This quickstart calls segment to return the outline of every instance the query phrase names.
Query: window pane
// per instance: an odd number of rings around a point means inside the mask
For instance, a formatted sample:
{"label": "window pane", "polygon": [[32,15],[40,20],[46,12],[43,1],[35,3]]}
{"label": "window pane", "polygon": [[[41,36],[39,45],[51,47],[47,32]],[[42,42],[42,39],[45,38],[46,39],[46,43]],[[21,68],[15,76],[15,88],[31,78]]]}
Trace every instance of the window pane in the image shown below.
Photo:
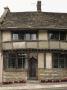
{"label": "window pane", "polygon": [[25,68],[25,62],[26,58],[24,56],[23,58],[23,68]]}
{"label": "window pane", "polygon": [[21,32],[19,34],[19,40],[24,40],[25,38],[25,34]]}
{"label": "window pane", "polygon": [[54,39],[54,37],[53,33],[49,33],[49,39]]}
{"label": "window pane", "polygon": [[18,40],[18,34],[13,34],[13,40]]}
{"label": "window pane", "polygon": [[30,34],[27,33],[26,36],[26,40],[30,40]]}
{"label": "window pane", "polygon": [[31,40],[36,40],[36,34],[31,34]]}
{"label": "window pane", "polygon": [[65,68],[67,68],[67,55],[65,53],[65,63],[64,61],[65,65]]}
{"label": "window pane", "polygon": [[54,68],[58,68],[58,59],[54,59]]}
{"label": "window pane", "polygon": [[16,56],[13,54],[9,54],[8,61],[8,68],[16,68]]}
{"label": "window pane", "polygon": [[8,68],[15,68],[16,67],[15,62],[16,62],[16,58],[10,58],[8,61]]}
{"label": "window pane", "polygon": [[22,68],[22,57],[19,57],[18,60],[18,68]]}
{"label": "window pane", "polygon": [[26,54],[18,53],[18,68],[25,68],[25,62],[27,57]]}
{"label": "window pane", "polygon": [[66,40],[66,33],[64,32],[60,32],[60,40]]}
{"label": "window pane", "polygon": [[59,40],[59,32],[55,32],[54,35],[55,40]]}
{"label": "window pane", "polygon": [[59,59],[59,68],[64,68],[64,59]]}
{"label": "window pane", "polygon": [[5,53],[3,55],[3,61],[4,59],[3,65],[4,63],[4,69],[6,69],[8,65],[8,55],[9,54]]}
{"label": "window pane", "polygon": [[58,68],[58,55],[57,54],[53,54],[53,68]]}
{"label": "window pane", "polygon": [[64,68],[64,54],[60,54],[58,55],[59,57],[59,68]]}
{"label": "window pane", "polygon": [[50,32],[49,35],[49,39],[58,40],[59,40],[59,32]]}

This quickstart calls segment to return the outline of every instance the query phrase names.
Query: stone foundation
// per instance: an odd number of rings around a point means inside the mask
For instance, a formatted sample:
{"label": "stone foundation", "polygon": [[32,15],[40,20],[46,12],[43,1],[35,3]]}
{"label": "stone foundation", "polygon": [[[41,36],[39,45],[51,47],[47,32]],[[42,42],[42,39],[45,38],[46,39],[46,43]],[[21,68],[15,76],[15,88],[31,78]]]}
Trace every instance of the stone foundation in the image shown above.
{"label": "stone foundation", "polygon": [[38,80],[47,80],[45,81],[50,80],[61,80],[59,81],[64,80],[66,79],[67,81],[67,70],[65,69],[38,69]]}
{"label": "stone foundation", "polygon": [[5,72],[4,70],[3,75],[3,82],[18,82],[23,81],[27,81],[27,75],[26,71],[20,72],[15,72],[17,71],[13,72]]}

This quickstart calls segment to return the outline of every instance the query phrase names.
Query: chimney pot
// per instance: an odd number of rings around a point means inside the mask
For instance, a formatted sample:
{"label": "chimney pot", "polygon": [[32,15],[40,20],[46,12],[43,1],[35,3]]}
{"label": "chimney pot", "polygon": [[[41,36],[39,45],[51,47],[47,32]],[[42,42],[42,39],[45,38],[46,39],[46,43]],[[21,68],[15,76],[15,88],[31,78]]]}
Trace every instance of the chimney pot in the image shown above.
{"label": "chimney pot", "polygon": [[10,9],[8,7],[4,7],[4,9],[10,12]]}
{"label": "chimney pot", "polygon": [[37,11],[40,12],[41,12],[41,1],[37,1]]}

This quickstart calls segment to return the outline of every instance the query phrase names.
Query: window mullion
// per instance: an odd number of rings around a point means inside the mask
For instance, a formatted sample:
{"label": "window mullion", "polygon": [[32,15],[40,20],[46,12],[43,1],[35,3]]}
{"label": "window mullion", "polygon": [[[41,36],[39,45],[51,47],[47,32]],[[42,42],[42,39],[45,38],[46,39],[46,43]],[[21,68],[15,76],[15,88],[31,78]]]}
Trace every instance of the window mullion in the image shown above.
{"label": "window mullion", "polygon": [[22,57],[22,69],[23,67],[23,55]]}
{"label": "window mullion", "polygon": [[59,60],[60,62],[59,58],[59,54],[58,57],[58,68],[60,67]]}
{"label": "window mullion", "polygon": [[30,40],[32,40],[32,34],[30,32]]}
{"label": "window mullion", "polygon": [[60,36],[61,36],[59,31],[59,39],[60,41]]}
{"label": "window mullion", "polygon": [[6,57],[7,61],[6,65],[7,63],[6,67],[7,66],[8,69],[9,67],[8,63],[10,60],[8,59],[10,59],[8,54],[6,55],[7,59]]}
{"label": "window mullion", "polygon": [[18,66],[18,57],[16,52],[16,56],[15,65],[16,65],[15,67],[17,70]]}
{"label": "window mullion", "polygon": [[64,57],[64,68],[66,68],[65,61],[65,54]]}

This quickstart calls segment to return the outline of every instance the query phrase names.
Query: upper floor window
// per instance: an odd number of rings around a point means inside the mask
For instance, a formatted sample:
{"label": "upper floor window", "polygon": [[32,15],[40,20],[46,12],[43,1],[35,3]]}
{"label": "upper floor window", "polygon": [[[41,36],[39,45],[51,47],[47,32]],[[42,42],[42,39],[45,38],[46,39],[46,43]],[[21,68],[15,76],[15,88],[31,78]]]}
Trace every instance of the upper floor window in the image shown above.
{"label": "upper floor window", "polygon": [[13,40],[37,40],[37,33],[30,33],[18,32],[16,33],[15,31],[12,35]]}
{"label": "upper floor window", "polygon": [[49,40],[66,40],[66,33],[62,31],[61,32],[55,31],[57,32],[49,32],[48,36],[49,38]]}
{"label": "upper floor window", "polygon": [[54,40],[52,39],[56,40],[59,40],[59,33],[57,32],[50,32],[49,35],[49,39]]}

